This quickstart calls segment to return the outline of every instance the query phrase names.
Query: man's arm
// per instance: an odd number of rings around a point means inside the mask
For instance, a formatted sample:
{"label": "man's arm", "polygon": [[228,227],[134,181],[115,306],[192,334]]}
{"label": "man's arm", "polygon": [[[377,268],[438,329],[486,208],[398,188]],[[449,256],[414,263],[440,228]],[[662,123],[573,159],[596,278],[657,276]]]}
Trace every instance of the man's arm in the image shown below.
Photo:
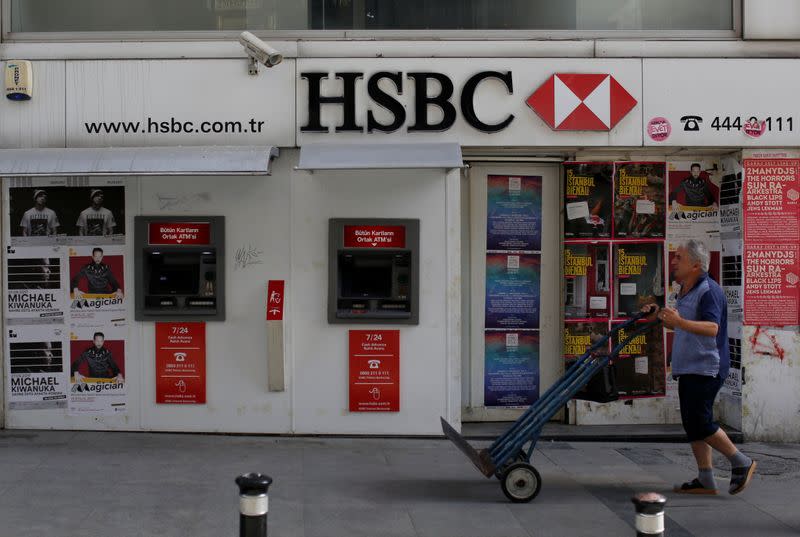
{"label": "man's arm", "polygon": [[113,376],[115,377],[119,376],[121,370],[120,369],[114,360],[112,353],[109,351],[107,351],[109,356],[109,366],[111,369]]}
{"label": "man's arm", "polygon": [[25,236],[29,236],[29,217],[27,212],[25,213],[24,213],[19,225],[19,226],[22,230],[22,235]]}
{"label": "man's arm", "polygon": [[78,359],[71,364],[70,375],[73,376],[79,369],[82,364],[82,363],[86,361],[86,351],[85,351],[83,352],[82,352]]}
{"label": "man's arm", "polygon": [[57,228],[60,227],[60,223],[58,219],[57,214],[53,211],[48,219],[48,234],[53,235],[57,234]]}
{"label": "man's arm", "polygon": [[722,317],[723,308],[727,307],[723,299],[719,297],[712,290],[708,290],[701,298],[698,305],[698,316],[700,320],[692,321],[682,318],[676,309],[667,307],[662,310],[659,314],[664,324],[668,328],[677,328],[697,335],[709,337],[716,337]]}
{"label": "man's arm", "polygon": [[85,272],[86,268],[85,266],[80,269],[80,271],[72,278],[71,283],[71,287],[73,291],[78,290],[79,292],[79,283],[81,279],[81,278],[85,277]]}
{"label": "man's arm", "polygon": [[104,235],[112,235],[116,226],[116,223],[112,212],[109,211],[106,218],[104,219],[105,223],[105,230]]}
{"label": "man's arm", "polygon": [[112,270],[111,270],[110,266],[106,265],[106,276],[111,286],[111,292],[117,292],[121,287],[113,274]]}

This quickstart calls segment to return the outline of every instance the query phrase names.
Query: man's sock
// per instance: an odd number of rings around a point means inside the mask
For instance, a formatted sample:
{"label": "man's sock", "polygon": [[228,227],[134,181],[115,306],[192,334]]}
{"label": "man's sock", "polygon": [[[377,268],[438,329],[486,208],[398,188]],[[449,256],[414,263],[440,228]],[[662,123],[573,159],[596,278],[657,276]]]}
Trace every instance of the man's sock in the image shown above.
{"label": "man's sock", "polygon": [[717,488],[715,480],[714,481],[713,470],[710,468],[706,469],[699,469],[698,480],[705,488],[710,489],[715,489]]}
{"label": "man's sock", "polygon": [[736,468],[747,467],[752,463],[751,459],[739,451],[737,450],[729,459],[732,468]]}

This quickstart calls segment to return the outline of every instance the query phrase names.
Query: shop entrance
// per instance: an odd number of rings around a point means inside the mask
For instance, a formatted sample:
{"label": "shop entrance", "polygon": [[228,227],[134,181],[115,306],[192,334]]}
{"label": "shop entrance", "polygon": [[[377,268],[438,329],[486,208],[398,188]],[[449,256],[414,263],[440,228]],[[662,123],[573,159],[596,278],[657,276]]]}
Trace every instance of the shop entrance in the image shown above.
{"label": "shop entrance", "polygon": [[564,366],[561,358],[560,243],[560,208],[559,165],[554,163],[499,163],[474,161],[465,172],[462,183],[463,231],[463,317],[464,321],[462,373],[462,421],[469,422],[512,420],[563,373]]}

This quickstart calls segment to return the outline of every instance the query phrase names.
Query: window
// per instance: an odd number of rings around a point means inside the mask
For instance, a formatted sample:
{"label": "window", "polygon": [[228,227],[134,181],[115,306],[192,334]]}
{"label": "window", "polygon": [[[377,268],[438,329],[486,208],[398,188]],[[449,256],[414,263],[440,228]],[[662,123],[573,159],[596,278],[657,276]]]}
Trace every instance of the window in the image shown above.
{"label": "window", "polygon": [[593,32],[665,32],[678,35],[687,31],[714,32],[735,30],[735,14],[742,0],[85,0],[3,0],[10,3],[10,29],[13,33],[40,32],[111,32],[252,30],[257,31],[350,30],[503,30]]}

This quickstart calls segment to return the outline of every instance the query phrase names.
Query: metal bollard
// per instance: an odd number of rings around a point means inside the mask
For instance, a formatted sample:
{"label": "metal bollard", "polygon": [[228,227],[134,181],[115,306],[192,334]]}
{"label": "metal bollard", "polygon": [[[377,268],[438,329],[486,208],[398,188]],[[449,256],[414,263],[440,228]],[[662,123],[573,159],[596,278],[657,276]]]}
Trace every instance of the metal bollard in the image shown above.
{"label": "metal bollard", "polygon": [[249,473],[237,477],[235,481],[240,490],[240,537],[267,537],[268,499],[268,490],[272,482],[272,478],[266,475],[257,473]]}
{"label": "metal bollard", "polygon": [[637,532],[637,537],[662,537],[665,535],[664,514],[665,505],[667,500],[665,496],[651,492],[638,494],[632,498],[636,511],[636,518],[635,525]]}

